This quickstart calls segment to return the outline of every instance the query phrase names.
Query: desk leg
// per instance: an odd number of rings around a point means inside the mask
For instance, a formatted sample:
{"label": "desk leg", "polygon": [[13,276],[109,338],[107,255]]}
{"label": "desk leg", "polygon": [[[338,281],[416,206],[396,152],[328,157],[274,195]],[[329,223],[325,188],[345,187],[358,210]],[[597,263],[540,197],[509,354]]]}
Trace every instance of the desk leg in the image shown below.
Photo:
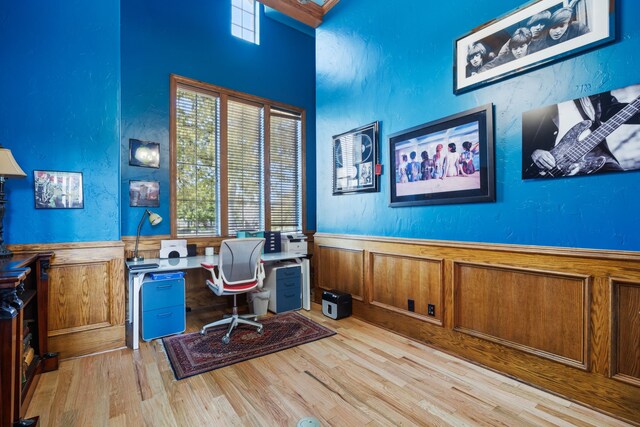
{"label": "desk leg", "polygon": [[130,295],[130,299],[132,302],[132,312],[130,317],[132,324],[132,349],[135,350],[139,348],[140,324],[140,292],[143,280],[145,275],[143,272],[139,274],[135,274],[133,280],[133,284],[132,295]]}
{"label": "desk leg", "polygon": [[303,299],[302,304],[303,302],[303,308],[308,311],[311,309],[310,294],[310,266],[308,258],[302,258],[302,267],[303,281],[302,288],[303,286],[302,295]]}

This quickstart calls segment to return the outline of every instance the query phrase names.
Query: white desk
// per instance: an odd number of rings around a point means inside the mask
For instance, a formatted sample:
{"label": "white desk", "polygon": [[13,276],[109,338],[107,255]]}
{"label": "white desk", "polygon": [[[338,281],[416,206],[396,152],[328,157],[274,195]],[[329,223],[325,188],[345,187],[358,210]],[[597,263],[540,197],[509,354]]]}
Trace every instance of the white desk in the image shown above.
{"label": "white desk", "polygon": [[[152,258],[136,262],[126,262],[128,273],[128,287],[129,297],[127,334],[131,329],[131,348],[139,349],[140,317],[140,291],[146,274],[167,271],[184,270],[200,268],[202,263],[217,265],[218,261],[218,255],[211,256],[200,256],[164,259]],[[262,254],[262,260],[266,263],[284,261],[292,261],[301,264],[303,277],[302,292],[302,305],[305,310],[310,310],[311,306],[310,297],[310,279],[309,260],[307,255],[296,253],[281,252],[277,253]],[[145,264],[155,264],[159,266],[136,270],[132,270],[131,267]]]}

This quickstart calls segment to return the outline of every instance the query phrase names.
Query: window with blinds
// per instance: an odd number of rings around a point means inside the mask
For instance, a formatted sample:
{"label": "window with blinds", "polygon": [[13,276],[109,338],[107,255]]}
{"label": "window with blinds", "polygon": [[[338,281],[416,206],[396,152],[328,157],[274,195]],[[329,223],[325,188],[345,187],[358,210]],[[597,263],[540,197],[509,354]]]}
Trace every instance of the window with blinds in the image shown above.
{"label": "window with blinds", "polygon": [[301,223],[301,190],[302,186],[301,167],[301,117],[299,113],[293,113],[273,108],[270,115],[270,161],[269,165],[270,177],[270,219],[272,231],[298,231]]}
{"label": "window with blinds", "polygon": [[197,92],[178,87],[176,95],[175,117],[176,139],[176,173],[175,182],[177,235],[209,235],[218,234],[219,224],[217,212],[218,190],[218,158],[217,154],[219,145],[219,96]]}
{"label": "window with blinds", "polygon": [[263,151],[264,145],[263,126],[264,120],[263,107],[239,100],[229,99],[228,104],[228,148],[227,166],[228,174],[228,224],[229,230],[264,229],[264,217],[263,213],[264,201],[264,173],[263,169],[264,159]]}
{"label": "window with blinds", "polygon": [[304,194],[303,183],[303,111],[290,106],[280,105],[268,100],[244,94],[177,76],[171,76],[173,92],[171,150],[172,156],[172,233],[174,237],[235,235],[238,230],[303,231],[302,207]]}

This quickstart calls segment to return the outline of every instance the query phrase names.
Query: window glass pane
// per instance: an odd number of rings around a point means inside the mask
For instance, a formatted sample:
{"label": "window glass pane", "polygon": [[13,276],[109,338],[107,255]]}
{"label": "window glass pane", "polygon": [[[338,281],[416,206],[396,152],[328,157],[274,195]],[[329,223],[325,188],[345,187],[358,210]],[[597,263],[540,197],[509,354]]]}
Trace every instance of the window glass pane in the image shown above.
{"label": "window glass pane", "polygon": [[231,29],[232,36],[238,37],[256,44],[259,44],[259,36],[258,32],[259,28],[259,4],[254,0],[232,0]]}
{"label": "window glass pane", "polygon": [[242,38],[242,31],[243,31],[241,27],[237,25],[232,25],[232,35],[239,38]]}
{"label": "window glass pane", "polygon": [[218,227],[216,207],[217,199],[217,179],[218,171],[217,158],[219,135],[219,97],[213,96],[178,87],[176,95],[176,165],[176,204],[177,232],[179,236],[217,234]]}
{"label": "window glass pane", "polygon": [[228,157],[227,161],[228,169],[228,215],[229,233],[234,235],[236,230],[247,229],[264,229],[264,221],[263,208],[264,204],[263,179],[263,108],[229,99],[228,106]]}
{"label": "window glass pane", "polygon": [[242,10],[236,7],[232,7],[232,24],[241,26],[242,24]]}
{"label": "window glass pane", "polygon": [[243,13],[242,23],[242,27],[246,30],[253,31],[254,23],[254,17],[253,13],[245,11]]}
{"label": "window glass pane", "polygon": [[271,131],[270,138],[270,206],[271,220],[270,229],[274,231],[302,231],[301,220],[301,189],[302,185],[301,172],[301,120],[299,115],[279,114],[278,110],[272,108],[272,113],[270,127]]}
{"label": "window glass pane", "polygon": [[253,42],[254,38],[254,33],[250,31],[246,30],[243,30],[243,34],[242,38],[247,41]]}

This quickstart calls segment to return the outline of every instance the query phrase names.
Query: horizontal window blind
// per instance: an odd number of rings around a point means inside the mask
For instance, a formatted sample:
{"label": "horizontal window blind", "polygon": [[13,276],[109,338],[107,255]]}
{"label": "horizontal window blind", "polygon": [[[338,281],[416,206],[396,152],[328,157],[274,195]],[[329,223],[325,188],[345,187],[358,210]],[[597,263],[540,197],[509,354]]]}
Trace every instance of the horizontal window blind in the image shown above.
{"label": "horizontal window blind", "polygon": [[271,219],[270,230],[275,231],[301,231],[301,226],[302,175],[301,162],[301,119],[300,114],[288,112],[272,108],[270,116],[270,162],[269,166],[270,178],[270,213]]}
{"label": "horizontal window blind", "polygon": [[251,229],[264,229],[264,216],[263,212],[264,200],[264,189],[263,152],[264,142],[264,109],[260,106],[229,98],[228,105],[228,115],[227,132],[228,138],[227,153],[228,194],[227,198],[228,208],[228,222],[229,234],[235,234],[236,230]]}
{"label": "horizontal window blind", "polygon": [[193,91],[183,87],[177,87],[175,121],[176,127],[176,227],[178,236],[219,235],[218,204],[218,172],[217,152],[219,145],[219,97],[212,95]]}

